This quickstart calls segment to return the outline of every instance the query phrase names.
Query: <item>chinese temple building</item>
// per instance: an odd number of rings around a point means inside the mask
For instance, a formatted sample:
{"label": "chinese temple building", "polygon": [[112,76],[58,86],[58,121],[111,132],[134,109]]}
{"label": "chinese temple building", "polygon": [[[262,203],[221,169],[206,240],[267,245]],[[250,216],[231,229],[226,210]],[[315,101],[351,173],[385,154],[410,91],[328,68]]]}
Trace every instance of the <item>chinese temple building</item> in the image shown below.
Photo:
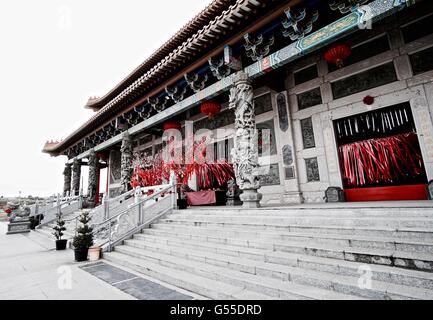
{"label": "chinese temple building", "polygon": [[[183,138],[190,135],[204,143],[207,155],[223,163],[224,174],[208,169],[209,178],[201,177],[198,171],[189,174],[185,183],[195,190],[218,189],[227,190],[229,180],[234,178],[242,193],[239,199],[249,208],[267,205],[332,201],[329,190],[341,190],[344,201],[427,200],[430,196],[429,181],[433,180],[433,26],[433,2],[409,0],[215,0],[109,92],[101,97],[89,99],[85,107],[93,110],[95,115],[61,142],[48,142],[42,151],[53,156],[66,156],[64,195],[78,195],[81,188],[81,166],[89,166],[88,198],[98,205],[101,192],[112,198],[130,190],[145,179],[146,166],[141,163],[141,178],[135,181],[138,159],[155,159],[168,144],[163,132],[178,128]],[[107,186],[99,186],[99,171],[108,167]],[[182,157],[196,148],[184,143]],[[155,169],[155,163],[148,162],[148,170]],[[162,180],[164,174],[152,173]]]}

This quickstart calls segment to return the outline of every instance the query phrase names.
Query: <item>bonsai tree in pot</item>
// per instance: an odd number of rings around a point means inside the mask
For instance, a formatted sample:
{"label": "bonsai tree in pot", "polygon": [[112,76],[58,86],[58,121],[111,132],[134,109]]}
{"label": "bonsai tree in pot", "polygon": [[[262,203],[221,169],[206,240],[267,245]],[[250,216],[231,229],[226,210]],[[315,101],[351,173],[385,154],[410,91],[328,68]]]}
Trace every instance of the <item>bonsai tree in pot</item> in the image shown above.
{"label": "bonsai tree in pot", "polygon": [[81,224],[76,231],[77,232],[73,239],[73,244],[75,255],[76,262],[87,261],[88,252],[89,248],[93,246],[93,228],[89,226],[90,218],[89,212],[83,211],[79,217],[79,221]]}
{"label": "bonsai tree in pot", "polygon": [[62,239],[63,234],[64,236],[64,231],[66,231],[65,222],[62,217],[62,213],[60,212],[55,216],[57,217],[56,221],[56,225],[53,228],[54,232],[53,233],[56,239],[56,250],[64,250],[66,249],[67,241],[66,239]]}

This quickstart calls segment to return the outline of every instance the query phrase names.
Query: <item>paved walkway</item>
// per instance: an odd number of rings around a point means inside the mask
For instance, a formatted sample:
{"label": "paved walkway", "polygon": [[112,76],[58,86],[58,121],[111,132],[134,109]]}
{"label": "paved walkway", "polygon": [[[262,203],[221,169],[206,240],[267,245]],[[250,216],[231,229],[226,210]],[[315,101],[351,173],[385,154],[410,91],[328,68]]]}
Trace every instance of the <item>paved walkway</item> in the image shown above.
{"label": "paved walkway", "polygon": [[6,235],[7,224],[0,221],[0,300],[75,300],[79,299],[88,300],[109,300],[114,299],[119,300],[134,299],[131,295],[127,294],[85,271],[78,267],[86,264],[74,262],[74,257],[72,249],[57,253],[53,248],[55,242],[34,233],[23,235]]}

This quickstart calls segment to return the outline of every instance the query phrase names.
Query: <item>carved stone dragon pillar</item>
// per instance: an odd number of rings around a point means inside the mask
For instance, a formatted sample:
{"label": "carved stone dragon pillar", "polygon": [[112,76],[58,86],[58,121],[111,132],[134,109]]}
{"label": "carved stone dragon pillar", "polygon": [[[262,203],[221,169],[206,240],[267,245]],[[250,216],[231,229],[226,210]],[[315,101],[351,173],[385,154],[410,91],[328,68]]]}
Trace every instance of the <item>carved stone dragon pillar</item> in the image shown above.
{"label": "carved stone dragon pillar", "polygon": [[75,196],[79,195],[80,194],[80,190],[81,170],[81,164],[79,160],[78,159],[74,159],[72,170],[73,174],[72,185],[72,195]]}
{"label": "carved stone dragon pillar", "polygon": [[243,207],[248,208],[256,208],[260,207],[260,202],[262,195],[257,191],[260,187],[258,172],[259,167],[258,162],[258,142],[253,101],[253,89],[248,78],[247,74],[243,72],[239,72],[235,77],[234,84],[230,91],[230,100],[229,107],[235,111],[235,128],[234,147],[232,154],[236,181],[240,188],[243,192],[240,197],[243,202]]}
{"label": "carved stone dragon pillar", "polygon": [[98,178],[99,160],[93,148],[90,152],[88,159],[89,170],[88,185],[88,200],[91,204],[95,204],[97,190]]}
{"label": "carved stone dragon pillar", "polygon": [[121,190],[123,194],[128,191],[132,188],[130,184],[133,170],[132,165],[133,151],[132,146],[132,142],[128,132],[125,132],[123,136],[122,143],[120,151],[121,151]]}
{"label": "carved stone dragon pillar", "polygon": [[64,197],[72,195],[71,194],[71,187],[72,175],[72,171],[71,164],[66,164],[65,167],[63,174],[64,176],[64,182],[63,195]]}

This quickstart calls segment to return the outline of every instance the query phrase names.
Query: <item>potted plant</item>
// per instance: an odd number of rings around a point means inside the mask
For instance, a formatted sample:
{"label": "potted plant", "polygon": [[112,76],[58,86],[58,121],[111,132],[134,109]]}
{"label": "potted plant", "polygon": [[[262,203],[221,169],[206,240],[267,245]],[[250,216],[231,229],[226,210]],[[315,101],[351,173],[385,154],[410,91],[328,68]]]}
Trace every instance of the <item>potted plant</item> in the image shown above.
{"label": "potted plant", "polygon": [[93,246],[93,228],[88,225],[91,219],[88,211],[83,211],[79,217],[79,221],[81,224],[76,231],[77,232],[73,239],[73,243],[72,244],[74,248],[75,256],[75,260],[78,262],[87,261],[88,252],[89,248]]}
{"label": "potted plant", "polygon": [[62,217],[62,213],[59,213],[55,216],[57,217],[56,221],[56,225],[53,228],[54,232],[53,233],[56,239],[56,250],[65,250],[67,245],[67,241],[66,239],[62,239],[63,234],[64,236],[64,231],[66,231],[65,222]]}

